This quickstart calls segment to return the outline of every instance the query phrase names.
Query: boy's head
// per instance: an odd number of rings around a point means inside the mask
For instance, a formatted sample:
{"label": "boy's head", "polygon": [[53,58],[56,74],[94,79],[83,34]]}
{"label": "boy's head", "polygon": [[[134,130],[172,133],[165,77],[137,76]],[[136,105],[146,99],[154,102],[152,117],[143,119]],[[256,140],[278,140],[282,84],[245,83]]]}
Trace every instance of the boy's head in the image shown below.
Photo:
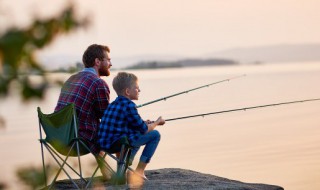
{"label": "boy's head", "polygon": [[119,72],[113,80],[113,81],[112,85],[118,96],[121,95],[127,97],[132,100],[138,100],[140,90],[139,87],[138,83],[138,79],[134,74],[125,72]]}

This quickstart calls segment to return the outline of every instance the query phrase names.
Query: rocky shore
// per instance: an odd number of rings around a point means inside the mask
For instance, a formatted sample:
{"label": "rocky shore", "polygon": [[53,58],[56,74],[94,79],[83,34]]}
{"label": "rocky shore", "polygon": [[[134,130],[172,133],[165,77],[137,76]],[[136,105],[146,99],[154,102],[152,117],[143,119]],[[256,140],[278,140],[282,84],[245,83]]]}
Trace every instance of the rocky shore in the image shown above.
{"label": "rocky shore", "polygon": [[[170,189],[179,190],[195,190],[193,189],[202,190],[283,190],[283,188],[279,186],[274,185],[251,183],[246,183],[234,180],[224,178],[208,174],[205,174],[189,170],[173,168],[168,168],[164,169],[150,170],[146,171],[146,175],[149,179],[144,184],[143,189],[152,189],[166,190]],[[100,189],[117,190],[128,189],[128,185],[122,185],[114,186],[107,182],[100,182],[95,182],[93,189]],[[70,181],[66,180],[58,181],[55,187],[56,190],[65,189],[74,189],[73,185]],[[80,187],[82,185],[80,180],[76,180]],[[96,181],[100,181],[98,176]]]}

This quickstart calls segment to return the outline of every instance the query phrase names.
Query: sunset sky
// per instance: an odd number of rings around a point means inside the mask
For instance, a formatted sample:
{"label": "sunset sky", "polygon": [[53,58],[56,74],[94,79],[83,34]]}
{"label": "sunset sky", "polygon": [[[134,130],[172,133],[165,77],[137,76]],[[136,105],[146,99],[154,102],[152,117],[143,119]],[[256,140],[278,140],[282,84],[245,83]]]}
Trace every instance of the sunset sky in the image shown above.
{"label": "sunset sky", "polygon": [[195,57],[214,52],[233,48],[285,44],[320,43],[320,0],[197,0],[163,0],[159,1],[151,0],[120,1],[102,0],[78,0],[72,1],[58,0],[52,1],[30,0],[2,0],[0,5],[1,17],[0,21],[2,26],[15,25],[22,27],[30,23],[30,19],[36,15],[47,16],[56,14],[68,2],[73,2],[80,17],[87,16],[93,21],[88,29],[78,31],[69,35],[60,37],[49,47],[42,51],[39,55],[49,55],[53,56],[66,55],[81,56],[85,48],[90,44],[95,43],[110,45],[113,57],[125,57],[145,55],[164,55],[173,56],[177,55]]}

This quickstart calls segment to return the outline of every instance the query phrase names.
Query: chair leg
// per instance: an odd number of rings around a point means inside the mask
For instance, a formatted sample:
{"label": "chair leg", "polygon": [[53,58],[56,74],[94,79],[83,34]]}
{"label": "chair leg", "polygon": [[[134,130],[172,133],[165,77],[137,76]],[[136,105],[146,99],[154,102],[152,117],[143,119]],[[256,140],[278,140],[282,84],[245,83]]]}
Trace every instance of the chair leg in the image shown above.
{"label": "chair leg", "polygon": [[91,185],[92,181],[93,183],[94,177],[100,167],[99,165],[101,164],[112,173],[113,176],[115,173],[109,164],[105,161],[105,158],[107,154],[106,152],[103,157],[98,157],[96,158],[98,163],[98,165],[95,170],[87,184],[85,188],[86,189],[88,189]]}
{"label": "chair leg", "polygon": [[126,176],[125,174],[128,167],[128,161],[130,149],[124,145],[122,145],[119,159],[117,163],[117,167],[116,180],[115,184],[125,184],[126,182]]}
{"label": "chair leg", "polygon": [[[59,158],[62,163],[64,160],[60,155],[59,157],[59,154],[53,149],[48,145],[46,145],[46,147],[50,153],[51,151],[52,153],[53,154]],[[65,163],[69,168],[70,169],[76,174],[80,177],[80,174],[70,165],[66,162]]]}
{"label": "chair leg", "polygon": [[79,142],[79,141],[74,142],[76,143],[77,152],[78,158],[78,162],[79,168],[80,178],[83,179],[82,170],[80,157]]}
{"label": "chair leg", "polygon": [[43,171],[44,179],[45,187],[47,187],[47,178],[45,165],[44,156],[43,146],[43,142],[41,142],[42,138],[40,141],[41,145],[41,151],[42,159]]}
{"label": "chair leg", "polygon": [[[54,154],[56,152],[51,152],[51,149],[49,145],[47,148],[48,151],[54,159],[59,166],[59,169],[50,186],[48,189],[51,189],[56,181],[61,171],[65,171],[64,172],[70,180],[75,186],[77,189],[81,189],[75,182],[67,172],[64,168],[64,165],[68,163],[66,162],[69,157],[70,151],[69,152],[64,160],[62,158],[62,163],[59,162],[57,158],[56,158]],[[72,147],[74,145],[73,143]],[[60,156],[59,158],[61,159]]]}

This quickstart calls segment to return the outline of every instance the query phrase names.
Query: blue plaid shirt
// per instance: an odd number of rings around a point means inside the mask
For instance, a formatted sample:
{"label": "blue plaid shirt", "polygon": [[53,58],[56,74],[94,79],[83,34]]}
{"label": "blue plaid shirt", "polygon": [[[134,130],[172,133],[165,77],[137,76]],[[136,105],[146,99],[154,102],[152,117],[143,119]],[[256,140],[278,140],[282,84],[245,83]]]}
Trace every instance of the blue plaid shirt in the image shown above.
{"label": "blue plaid shirt", "polygon": [[108,150],[114,142],[124,136],[128,137],[129,141],[136,140],[142,135],[146,133],[148,129],[148,127],[142,119],[138,113],[135,103],[129,99],[123,96],[118,96],[115,101],[112,102],[105,111],[102,118],[98,134],[99,139],[99,143],[102,150]]}

